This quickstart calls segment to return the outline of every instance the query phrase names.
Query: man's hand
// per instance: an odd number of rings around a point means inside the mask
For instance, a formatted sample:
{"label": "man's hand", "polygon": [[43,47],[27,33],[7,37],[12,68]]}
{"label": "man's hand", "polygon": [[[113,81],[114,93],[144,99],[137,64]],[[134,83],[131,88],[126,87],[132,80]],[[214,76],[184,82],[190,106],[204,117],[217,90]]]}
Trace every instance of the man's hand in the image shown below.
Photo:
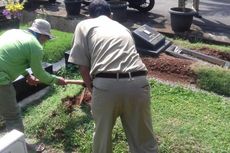
{"label": "man's hand", "polygon": [[37,86],[37,85],[40,81],[35,77],[34,76],[29,74],[26,78],[26,82],[30,85],[33,86]]}
{"label": "man's hand", "polygon": [[58,81],[57,84],[60,85],[66,85],[67,84],[64,78],[62,77],[58,77]]}

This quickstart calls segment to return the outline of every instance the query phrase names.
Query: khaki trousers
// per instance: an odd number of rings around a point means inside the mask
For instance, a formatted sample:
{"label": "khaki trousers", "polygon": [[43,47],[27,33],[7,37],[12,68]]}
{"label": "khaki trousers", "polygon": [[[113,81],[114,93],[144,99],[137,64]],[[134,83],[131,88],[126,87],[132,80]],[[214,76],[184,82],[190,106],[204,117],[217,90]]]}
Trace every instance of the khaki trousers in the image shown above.
{"label": "khaki trousers", "polygon": [[147,80],[145,76],[138,77],[129,78],[121,79],[97,78],[93,80],[92,108],[92,112],[95,122],[95,129],[93,145],[93,153],[112,153],[112,130],[117,118],[120,117],[126,136],[128,140],[129,148],[131,153],[153,153],[157,152],[157,145],[153,135],[151,115],[150,108],[150,96],[149,85]]}
{"label": "khaki trousers", "polygon": [[[199,6],[200,0],[193,0],[193,4],[192,7],[198,14],[199,10]],[[185,0],[178,0],[178,7],[183,8],[187,5],[186,4]]]}
{"label": "khaki trousers", "polygon": [[0,114],[3,118],[5,120],[7,131],[12,131],[10,130],[16,129],[22,132],[24,132],[24,128],[21,116],[21,112],[20,108],[17,103],[16,98],[16,93],[14,88],[12,84],[8,85],[0,85]]}
{"label": "khaki trousers", "polygon": [[193,0],[193,8],[198,14],[199,10],[199,6],[200,0]]}

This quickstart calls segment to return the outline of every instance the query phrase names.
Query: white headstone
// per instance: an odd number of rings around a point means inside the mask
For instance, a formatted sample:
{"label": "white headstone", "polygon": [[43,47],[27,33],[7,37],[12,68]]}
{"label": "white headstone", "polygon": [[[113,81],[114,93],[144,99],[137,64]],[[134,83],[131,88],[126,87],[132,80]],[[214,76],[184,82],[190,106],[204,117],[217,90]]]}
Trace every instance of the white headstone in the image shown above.
{"label": "white headstone", "polygon": [[16,130],[12,130],[12,131],[6,134],[2,137],[0,139],[0,153],[28,153],[27,150],[26,145],[25,138],[23,133]]}

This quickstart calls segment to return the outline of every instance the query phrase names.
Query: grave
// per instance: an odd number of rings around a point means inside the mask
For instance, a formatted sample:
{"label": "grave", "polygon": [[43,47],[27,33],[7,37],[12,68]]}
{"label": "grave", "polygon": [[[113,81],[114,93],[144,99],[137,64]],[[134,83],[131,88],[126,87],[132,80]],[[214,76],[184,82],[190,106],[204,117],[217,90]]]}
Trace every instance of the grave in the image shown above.
{"label": "grave", "polygon": [[133,35],[138,52],[142,54],[154,55],[158,55],[161,51],[164,51],[169,45],[170,47],[171,42],[165,38],[165,36],[161,34],[149,26],[145,24],[144,25],[140,27],[133,31]]}
{"label": "grave", "polygon": [[16,130],[13,130],[3,136],[2,138],[1,136],[0,143],[0,153],[27,153],[26,143],[24,134]]}

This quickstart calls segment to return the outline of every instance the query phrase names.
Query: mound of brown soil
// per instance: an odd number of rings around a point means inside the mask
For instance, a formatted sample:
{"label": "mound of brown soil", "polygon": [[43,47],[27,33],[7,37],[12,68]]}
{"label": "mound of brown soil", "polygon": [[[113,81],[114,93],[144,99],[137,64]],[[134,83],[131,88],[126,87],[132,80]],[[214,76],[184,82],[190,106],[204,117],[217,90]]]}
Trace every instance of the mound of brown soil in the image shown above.
{"label": "mound of brown soil", "polygon": [[230,62],[230,52],[221,52],[214,49],[208,48],[207,47],[203,47],[203,48],[197,50],[207,55],[213,56],[219,58],[223,60],[225,60]]}
{"label": "mound of brown soil", "polygon": [[79,105],[83,104],[81,103],[88,104],[90,105],[91,99],[91,93],[87,90],[86,90],[83,96],[82,102],[80,101],[81,99],[82,94],[73,96],[71,97],[72,96],[68,96],[62,99],[62,102],[66,109],[67,113],[71,113],[74,109],[74,106]]}
{"label": "mound of brown soil", "polygon": [[148,70],[148,76],[151,77],[155,77],[161,80],[169,81],[174,82],[179,82],[183,84],[187,84],[194,83],[195,81],[195,75],[191,69],[190,67],[191,65],[194,61],[188,60],[186,59],[176,58],[163,53],[158,56],[160,57],[146,57],[148,56],[142,57],[142,60],[146,66]]}

